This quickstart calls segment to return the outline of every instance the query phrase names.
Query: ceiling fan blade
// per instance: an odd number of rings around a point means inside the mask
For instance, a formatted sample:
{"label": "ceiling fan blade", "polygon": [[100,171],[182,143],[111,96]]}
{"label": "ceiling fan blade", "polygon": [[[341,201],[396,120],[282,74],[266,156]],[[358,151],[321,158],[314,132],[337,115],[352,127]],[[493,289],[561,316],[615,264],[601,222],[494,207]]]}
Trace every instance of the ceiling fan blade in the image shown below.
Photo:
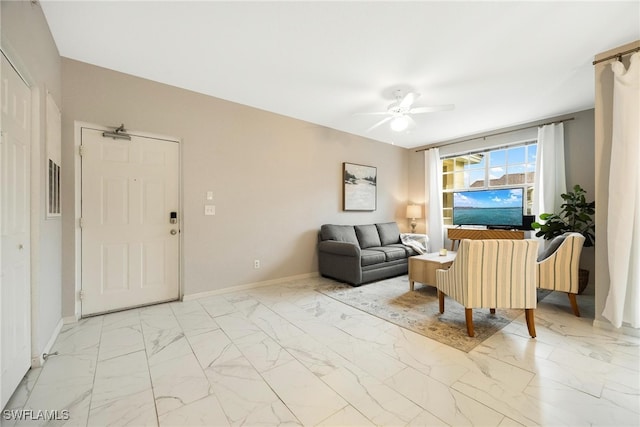
{"label": "ceiling fan blade", "polygon": [[420,94],[412,92],[408,92],[405,96],[399,103],[399,107],[403,109],[408,109],[413,103],[420,95]]}
{"label": "ceiling fan blade", "polygon": [[448,104],[446,105],[430,106],[411,108],[408,113],[415,114],[434,112],[441,111],[450,110],[454,109],[454,104]]}
{"label": "ceiling fan blade", "polygon": [[392,120],[393,117],[388,117],[378,122],[369,128],[368,128],[366,132],[369,132],[375,129],[391,120]]}

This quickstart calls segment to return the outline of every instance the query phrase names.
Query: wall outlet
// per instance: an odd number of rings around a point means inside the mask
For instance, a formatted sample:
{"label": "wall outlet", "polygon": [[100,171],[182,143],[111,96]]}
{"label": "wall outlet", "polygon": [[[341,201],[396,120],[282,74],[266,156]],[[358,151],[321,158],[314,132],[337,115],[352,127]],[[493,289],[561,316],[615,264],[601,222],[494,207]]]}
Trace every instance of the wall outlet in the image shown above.
{"label": "wall outlet", "polygon": [[254,260],[254,269],[259,269],[260,267],[260,260]]}
{"label": "wall outlet", "polygon": [[205,205],[204,214],[207,216],[211,216],[215,215],[215,205]]}

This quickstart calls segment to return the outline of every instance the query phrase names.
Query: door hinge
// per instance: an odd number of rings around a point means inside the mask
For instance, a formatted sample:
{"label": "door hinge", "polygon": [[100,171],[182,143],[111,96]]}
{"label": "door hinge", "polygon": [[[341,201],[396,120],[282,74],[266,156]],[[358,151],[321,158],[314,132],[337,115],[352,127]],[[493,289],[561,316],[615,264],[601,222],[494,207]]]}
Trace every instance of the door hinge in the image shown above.
{"label": "door hinge", "polygon": [[84,154],[84,147],[85,146],[81,145],[79,147],[79,154],[81,158]]}
{"label": "door hinge", "polygon": [[84,224],[83,222],[83,218],[79,218],[79,226],[82,230]]}
{"label": "door hinge", "polygon": [[79,298],[81,301],[84,300],[85,294],[83,290],[80,290],[79,293]]}

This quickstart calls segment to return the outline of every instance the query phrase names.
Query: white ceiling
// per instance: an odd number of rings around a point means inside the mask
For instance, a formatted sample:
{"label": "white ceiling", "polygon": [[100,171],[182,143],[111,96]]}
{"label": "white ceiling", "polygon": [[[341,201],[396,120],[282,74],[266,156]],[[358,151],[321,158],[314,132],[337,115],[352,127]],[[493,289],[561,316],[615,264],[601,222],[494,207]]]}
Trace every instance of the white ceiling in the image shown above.
{"label": "white ceiling", "polygon": [[[594,55],[640,38],[640,1],[624,2],[390,2],[320,1],[316,2],[122,1],[43,1],[41,5],[62,56],[273,112],[404,147],[414,147],[587,109],[594,106],[594,76],[592,63]],[[381,117],[353,115],[360,112],[386,111],[396,87],[421,93],[415,105],[455,104],[455,110],[413,116],[419,126],[409,133],[395,133],[385,126],[366,132]]]}

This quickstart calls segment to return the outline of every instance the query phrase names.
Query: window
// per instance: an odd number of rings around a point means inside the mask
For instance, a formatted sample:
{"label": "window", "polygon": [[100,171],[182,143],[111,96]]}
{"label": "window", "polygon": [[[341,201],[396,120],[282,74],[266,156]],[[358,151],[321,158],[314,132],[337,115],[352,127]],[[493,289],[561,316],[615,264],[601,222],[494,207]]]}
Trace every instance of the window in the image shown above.
{"label": "window", "polygon": [[47,199],[48,205],[47,214],[49,217],[61,215],[60,196],[60,165],[56,164],[53,160],[49,159],[48,162],[48,188]]}
{"label": "window", "polygon": [[525,196],[525,214],[531,214],[533,198],[537,141],[530,141],[523,144],[516,145],[462,155],[443,158],[443,217],[445,225],[452,225],[453,197],[454,191],[508,187],[523,187]]}

